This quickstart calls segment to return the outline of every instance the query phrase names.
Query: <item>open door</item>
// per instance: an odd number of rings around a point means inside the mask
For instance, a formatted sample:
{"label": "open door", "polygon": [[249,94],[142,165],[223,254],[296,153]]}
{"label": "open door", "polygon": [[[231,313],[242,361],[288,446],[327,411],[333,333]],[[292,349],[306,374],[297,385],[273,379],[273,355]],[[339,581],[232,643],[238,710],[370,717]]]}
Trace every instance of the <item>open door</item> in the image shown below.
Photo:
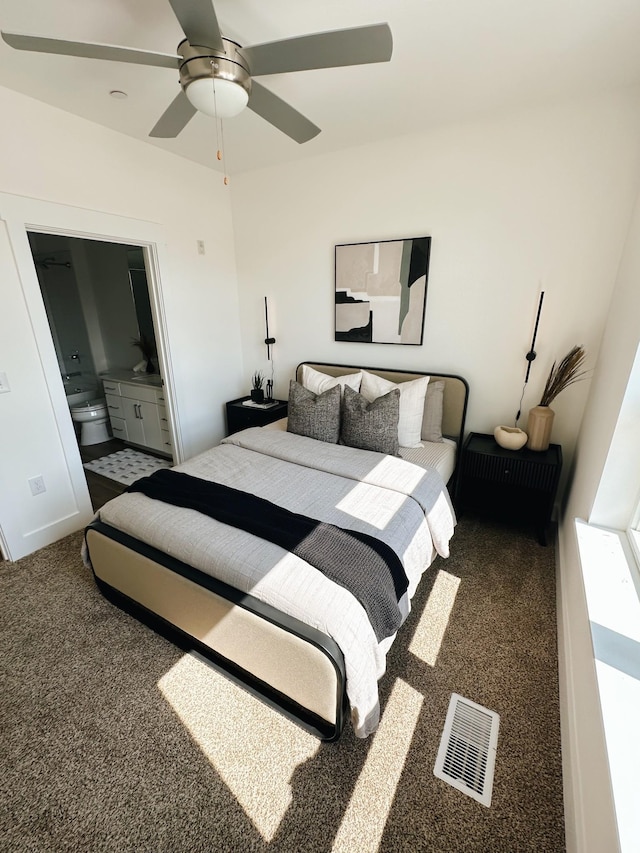
{"label": "open door", "polygon": [[0,277],[14,285],[7,288],[12,309],[0,314],[0,369],[10,390],[0,396],[0,440],[5,449],[10,448],[0,469],[0,486],[3,499],[0,505],[0,542],[5,558],[15,560],[84,527],[94,515],[60,369],[27,233],[54,234],[141,247],[149,277],[150,306],[156,331],[158,358],[165,384],[167,416],[170,420],[176,462],[182,457],[182,442],[173,389],[173,373],[162,301],[161,270],[164,266],[164,237],[161,228],[153,224],[0,193]]}

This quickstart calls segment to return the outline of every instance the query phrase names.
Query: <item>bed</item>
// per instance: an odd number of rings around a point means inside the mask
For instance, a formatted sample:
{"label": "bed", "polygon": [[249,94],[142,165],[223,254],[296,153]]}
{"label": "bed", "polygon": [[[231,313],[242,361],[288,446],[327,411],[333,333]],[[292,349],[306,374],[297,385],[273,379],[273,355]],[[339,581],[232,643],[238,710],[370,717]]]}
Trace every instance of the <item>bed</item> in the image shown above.
{"label": "bed", "polygon": [[[289,420],[236,433],[214,448],[164,473],[165,479],[147,478],[102,507],[86,531],[82,556],[104,596],[186,650],[196,652],[231,679],[324,740],[337,740],[349,716],[357,736],[366,737],[376,729],[379,717],[377,683],[384,673],[386,654],[409,611],[410,602],[424,572],[438,555],[446,557],[456,521],[450,499],[464,427],[469,387],[462,377],[308,362],[299,365],[291,385]],[[341,438],[321,440],[300,429],[300,412],[313,417],[328,400],[338,397],[341,416]],[[402,423],[415,446],[398,445],[392,454],[357,445],[369,434],[364,425],[381,424],[385,435],[402,435]],[[425,386],[417,425],[404,417],[411,408],[415,421],[416,401],[411,395]],[[389,431],[385,414],[404,400],[400,418]],[[296,395],[312,402],[307,410]],[[355,443],[340,443],[351,434]],[[319,414],[310,430],[323,421]]]}

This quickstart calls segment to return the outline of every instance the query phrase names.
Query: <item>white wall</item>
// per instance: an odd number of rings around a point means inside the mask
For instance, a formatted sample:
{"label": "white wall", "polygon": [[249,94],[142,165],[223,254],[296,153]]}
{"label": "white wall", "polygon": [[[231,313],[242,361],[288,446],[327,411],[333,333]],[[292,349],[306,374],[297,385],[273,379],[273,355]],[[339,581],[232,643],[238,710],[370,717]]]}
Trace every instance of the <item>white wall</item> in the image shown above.
{"label": "white wall", "polygon": [[[539,292],[546,291],[537,348],[520,426],[525,427],[527,409],[536,404],[551,363],[577,342],[586,346],[590,366],[594,364],[634,199],[639,164],[640,114],[637,91],[528,111],[468,125],[454,125],[422,134],[234,177],[233,200],[246,384],[252,370],[265,367],[262,296],[269,295],[274,319],[277,395],[285,396],[296,362],[307,359],[462,373],[471,384],[468,429],[491,432],[498,423],[513,423],[518,408]],[[334,245],[342,243],[426,235],[433,238],[423,347],[334,343],[333,336]],[[588,389],[587,381],[557,397],[553,440],[563,444],[568,468]]]}
{"label": "white wall", "polygon": [[[637,473],[640,468],[640,446],[638,436],[637,405],[631,423],[620,423],[624,400],[632,396],[627,387],[640,343],[640,196],[638,196],[617,278],[615,291],[608,317],[598,365],[580,439],[580,455],[577,460],[575,479],[567,512],[596,524],[623,529],[630,523],[629,508],[637,499],[638,478]],[[624,452],[617,452],[616,443],[626,442]]]}
{"label": "white wall", "polygon": [[[636,402],[634,424],[620,424],[627,385],[640,343],[640,194],[628,234],[582,426],[578,440],[572,481],[567,496],[567,505],[559,532],[558,593],[561,693],[563,720],[563,756],[567,810],[568,846],[570,853],[593,853],[618,849],[614,816],[608,781],[609,773],[596,679],[593,648],[574,523],[576,518],[621,528],[629,522],[628,513],[637,498],[638,471],[640,467],[640,451]],[[627,442],[622,453],[616,446],[616,442]]]}
{"label": "white wall", "polygon": [[[0,193],[22,196],[28,211],[31,198],[35,217],[40,199],[71,210],[106,213],[141,223],[141,229],[155,226],[155,233],[163,235],[161,277],[164,311],[171,344],[172,362],[185,458],[207,448],[224,434],[224,401],[240,394],[242,373],[236,277],[229,193],[218,175],[212,171],[0,87],[0,111],[3,129],[0,135]],[[2,247],[2,334],[0,338],[0,370],[7,373],[13,392],[0,395],[0,443],[11,450],[11,466],[2,465],[2,492],[0,496],[0,526],[5,538],[3,550],[15,559],[47,542],[48,534],[81,527],[77,506],[82,500],[77,483],[64,514],[61,507],[74,487],[70,469],[79,462],[65,446],[69,435],[64,425],[61,436],[53,418],[57,403],[48,396],[47,365],[36,345],[21,287],[30,275],[18,267],[5,238]],[[46,474],[48,494],[32,497],[26,483],[28,476]],[[196,240],[205,242],[205,255],[198,255]]]}
{"label": "white wall", "polygon": [[[245,372],[264,367],[262,296],[269,295],[274,321],[277,396],[285,396],[296,363],[305,359],[435,370],[463,374],[471,384],[467,429],[491,433],[497,423],[512,423],[518,408],[539,292],[546,291],[533,368],[519,425],[526,428],[526,411],[537,402],[551,363],[577,342],[586,346],[588,367],[595,366],[637,193],[640,170],[640,101],[637,90],[526,111],[469,125],[453,125],[433,132],[236,177],[233,196]],[[584,712],[597,707],[592,650],[574,540],[568,524],[561,527],[559,610],[567,606],[560,655],[573,654],[571,674],[561,656],[567,840],[572,853],[616,849],[616,825],[608,783],[606,754],[598,712]],[[398,238],[431,234],[432,248],[424,345],[420,347],[338,344],[333,341],[334,246],[339,243]],[[602,473],[638,336],[640,309],[640,223],[629,239],[598,369],[592,378],[562,393],[553,404],[556,415],[552,439],[564,446],[563,484],[571,478],[574,451],[586,400],[590,399],[567,516],[589,513]],[[566,707],[569,690],[574,702],[571,714]]]}
{"label": "white wall", "polygon": [[[640,120],[638,93],[630,92],[463,125],[235,177],[230,194],[215,173],[1,88],[0,191],[159,224],[166,239],[162,284],[186,457],[205,448],[223,434],[223,402],[248,389],[251,372],[264,367],[263,296],[270,296],[278,396],[285,396],[296,363],[306,358],[462,373],[472,385],[467,428],[484,432],[513,419],[519,401],[528,346],[540,289],[546,293],[535,363],[523,410],[534,404],[551,362],[575,343],[583,343],[594,365],[639,182]],[[0,443],[11,450],[0,468],[0,526],[15,558],[43,539],[30,533],[51,527],[54,503],[73,505],[73,484],[38,348],[33,335],[6,229],[0,224],[0,371],[7,372],[13,392],[0,396]],[[424,235],[433,236],[424,346],[413,347],[337,344],[333,341],[333,251],[335,244]],[[636,213],[621,271],[580,439],[566,518],[589,515],[604,468],[619,401],[638,339],[640,224]],[[563,629],[577,651],[576,699],[593,702],[587,653],[582,593],[576,570],[575,542],[566,524],[560,530],[561,606],[568,602]],[[564,444],[569,469],[590,384],[585,382],[558,397],[553,439]],[[607,765],[596,727],[578,731],[566,748],[569,761],[596,779]],[[613,827],[596,789],[579,792],[594,852]],[[45,502],[28,494],[26,478],[45,471],[50,490]],[[576,841],[574,791],[569,790],[569,841]],[[232,210],[241,307],[238,326]],[[197,255],[196,239],[205,240],[206,255]]]}

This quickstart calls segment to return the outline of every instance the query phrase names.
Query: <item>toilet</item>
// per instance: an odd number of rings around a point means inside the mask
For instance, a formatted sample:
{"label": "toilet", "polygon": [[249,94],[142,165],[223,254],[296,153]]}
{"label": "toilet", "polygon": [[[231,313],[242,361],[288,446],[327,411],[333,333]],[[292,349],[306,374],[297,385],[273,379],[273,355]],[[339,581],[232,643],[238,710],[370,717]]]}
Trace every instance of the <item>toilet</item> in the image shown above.
{"label": "toilet", "polygon": [[110,437],[108,430],[109,417],[105,398],[90,399],[83,403],[71,406],[70,410],[73,421],[81,425],[80,440],[80,445],[90,445],[107,441]]}

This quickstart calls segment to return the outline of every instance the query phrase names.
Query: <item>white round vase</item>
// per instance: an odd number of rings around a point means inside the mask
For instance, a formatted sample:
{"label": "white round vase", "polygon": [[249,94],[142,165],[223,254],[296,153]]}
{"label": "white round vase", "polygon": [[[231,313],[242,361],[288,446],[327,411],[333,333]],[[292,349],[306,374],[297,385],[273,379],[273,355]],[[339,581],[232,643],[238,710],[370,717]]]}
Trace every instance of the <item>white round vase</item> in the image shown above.
{"label": "white round vase", "polygon": [[520,450],[526,443],[528,438],[527,433],[518,428],[500,425],[495,428],[494,433],[494,437],[497,443],[503,448],[511,450]]}

